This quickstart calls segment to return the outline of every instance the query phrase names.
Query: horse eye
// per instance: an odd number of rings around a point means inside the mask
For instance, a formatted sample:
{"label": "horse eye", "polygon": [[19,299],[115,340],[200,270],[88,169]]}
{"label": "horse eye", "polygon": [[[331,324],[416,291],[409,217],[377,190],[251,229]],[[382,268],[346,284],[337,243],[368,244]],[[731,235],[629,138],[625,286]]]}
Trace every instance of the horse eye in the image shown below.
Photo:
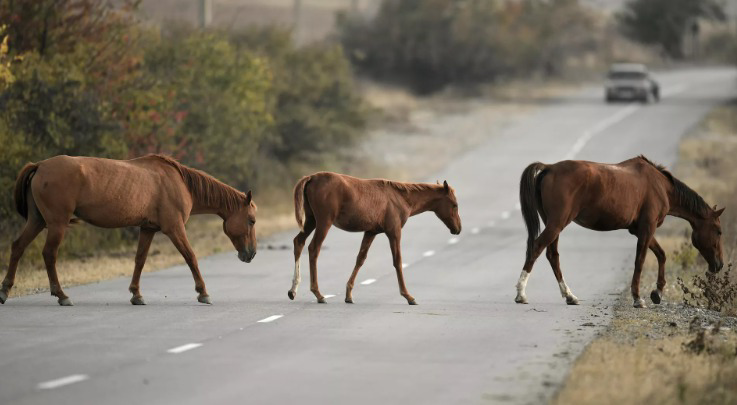
{"label": "horse eye", "polygon": [[256,222],[255,220],[249,220],[250,225],[254,225]]}

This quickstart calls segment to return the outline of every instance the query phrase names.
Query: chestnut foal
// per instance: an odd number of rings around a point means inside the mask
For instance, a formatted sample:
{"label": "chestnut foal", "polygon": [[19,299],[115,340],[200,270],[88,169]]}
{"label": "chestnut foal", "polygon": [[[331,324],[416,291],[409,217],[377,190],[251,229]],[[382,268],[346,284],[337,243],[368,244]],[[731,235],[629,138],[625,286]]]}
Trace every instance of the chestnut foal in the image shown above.
{"label": "chestnut foal", "polygon": [[[617,164],[605,164],[583,161],[564,161],[549,165],[537,162],[530,165],[523,172],[520,185],[520,199],[523,215],[528,232],[526,260],[517,285],[516,303],[527,303],[525,287],[534,262],[544,249],[559,285],[561,294],[569,305],[577,305],[578,301],[566,284],[561,273],[557,246],[560,233],[571,221],[591,230],[602,231],[625,229],[638,238],[631,289],[635,307],[642,309],[645,305],[639,294],[639,283],[643,264],[648,248],[654,253],[658,261],[657,289],[652,291],[651,300],[656,304],[660,304],[665,284],[665,253],[654,237],[655,230],[662,224],[666,214],[686,219],[692,227],[692,242],[706,261],[710,272],[718,272],[723,266],[720,223],[719,217],[725,209],[710,208],[699,195],[675,177],[661,165],[656,165],[642,155]],[[542,217],[546,227],[538,236],[540,224],[538,214]]]}
{"label": "chestnut foal", "polygon": [[295,213],[297,222],[301,230],[294,240],[295,271],[292,286],[288,293],[289,299],[294,299],[300,282],[300,256],[307,238],[314,229],[315,234],[309,246],[310,286],[319,303],[326,302],[319,290],[317,279],[317,261],[321,246],[331,225],[350,232],[365,232],[353,272],[346,285],[345,303],[353,303],[352,290],[358,271],[363,264],[370,246],[377,234],[385,233],[389,240],[401,295],[412,305],[416,305],[416,301],[408,292],[403,279],[400,243],[401,239],[401,230],[409,217],[428,211],[433,211],[455,236],[461,232],[461,222],[458,212],[458,206],[453,189],[445,182],[441,185],[418,183],[404,183],[378,179],[361,179],[345,175],[327,172],[320,172],[303,178],[296,184],[294,191]]}
{"label": "chestnut foal", "polygon": [[29,163],[20,172],[15,185],[15,200],[18,213],[28,220],[20,236],[13,244],[8,271],[0,289],[0,303],[5,303],[14,281],[18,263],[25,249],[44,228],[48,229],[43,255],[48,275],[51,293],[62,307],[73,304],[65,294],[58,279],[56,267],[57,251],[69,224],[80,219],[102,228],[141,227],[134,271],[129,290],[133,295],[130,302],[135,305],[145,305],[139,287],[139,281],[149,248],[155,233],[160,231],[167,235],[184,258],[192,273],[199,302],[211,303],[194,254],[187,239],[185,225],[191,214],[217,214],[224,220],[223,229],[237,251],[240,261],[250,262],[256,254],[255,216],[256,210],[250,191],[246,194],[222,183],[205,173],[185,166],[166,156],[150,155],[144,157],[123,161],[86,157],[57,156],[37,163]]}

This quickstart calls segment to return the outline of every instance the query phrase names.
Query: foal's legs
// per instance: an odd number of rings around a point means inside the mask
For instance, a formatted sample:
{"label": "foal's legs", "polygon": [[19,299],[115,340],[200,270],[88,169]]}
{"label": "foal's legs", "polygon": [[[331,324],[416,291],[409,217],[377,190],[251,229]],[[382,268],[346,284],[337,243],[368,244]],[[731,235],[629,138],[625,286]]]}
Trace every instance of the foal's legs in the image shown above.
{"label": "foal's legs", "polygon": [[129,290],[133,295],[130,301],[134,305],[145,305],[145,301],[140,293],[139,283],[141,275],[151,243],[156,231],[149,229],[141,228],[139,236],[139,241],[135,261],[135,266],[133,275]]}
{"label": "foal's legs", "polygon": [[198,267],[198,263],[195,255],[188,241],[183,223],[172,230],[165,232],[187,263],[192,273],[195,284],[195,290],[199,293],[198,297],[198,301],[202,303],[211,304],[211,300],[206,290],[205,284]]}
{"label": "foal's legs", "polygon": [[663,290],[666,284],[664,273],[665,269],[666,256],[664,251],[658,243],[653,236],[649,248],[655,255],[657,259],[658,263],[658,270],[657,289],[651,292],[651,299],[654,304],[660,304],[663,293]]}
{"label": "foal's legs", "polygon": [[529,256],[526,260],[516,287],[517,291],[517,295],[515,299],[516,303],[526,304],[528,302],[525,291],[528,278],[534,264],[537,259],[544,249],[546,249],[553,241],[557,240],[559,234],[565,226],[558,223],[554,223],[549,221],[544,230],[533,243]]}
{"label": "foal's legs", "polygon": [[403,268],[401,256],[401,248],[400,244],[401,240],[401,230],[394,232],[387,232],[387,236],[389,240],[391,250],[393,257],[394,266],[396,271],[399,285],[400,293],[407,300],[409,305],[417,305],[416,300],[408,293],[403,277]]}
{"label": "foal's legs", "polygon": [[10,290],[14,284],[15,277],[18,263],[28,245],[30,244],[43,229],[45,225],[43,220],[34,209],[29,211],[29,216],[21,235],[12,243],[11,254],[7,273],[0,288],[0,304],[4,304],[8,297]]}
{"label": "foal's legs", "polygon": [[294,239],[294,255],[295,263],[294,274],[291,288],[288,292],[288,296],[292,301],[295,297],[301,280],[300,267],[300,257],[307,238],[315,228],[315,217],[306,213],[304,226],[304,230],[299,233]]}
{"label": "foal's legs", "polygon": [[645,304],[639,294],[639,286],[643,263],[644,263],[647,253],[652,241],[655,227],[650,224],[644,224],[637,227],[636,233],[638,238],[636,254],[635,267],[632,280],[631,289],[633,300],[633,306],[636,308],[644,308]]}
{"label": "foal's legs", "polygon": [[59,305],[65,306],[69,306],[73,305],[71,300],[64,293],[59,282],[55,263],[57,259],[59,245],[61,244],[68,222],[68,220],[63,223],[48,224],[48,231],[45,245],[42,252],[43,257],[46,267],[50,285],[50,294],[57,297]]}
{"label": "foal's legs", "polygon": [[376,235],[373,233],[365,232],[363,238],[359,252],[357,257],[355,266],[353,271],[346,286],[346,290],[345,303],[353,303],[352,295],[352,291],[354,284],[356,278],[359,270],[365,261],[368,251]]}
{"label": "foal's legs", "polygon": [[319,303],[326,303],[325,299],[322,295],[319,290],[317,278],[317,260],[320,252],[321,246],[333,222],[328,220],[316,224],[315,234],[308,248],[309,252],[310,270],[310,280],[311,290],[316,297]]}
{"label": "foal's legs", "polygon": [[568,287],[563,278],[560,267],[559,254],[557,249],[558,245],[559,237],[556,237],[554,241],[547,247],[546,256],[552,268],[559,285],[562,297],[566,299],[566,303],[570,305],[578,305],[578,300]]}

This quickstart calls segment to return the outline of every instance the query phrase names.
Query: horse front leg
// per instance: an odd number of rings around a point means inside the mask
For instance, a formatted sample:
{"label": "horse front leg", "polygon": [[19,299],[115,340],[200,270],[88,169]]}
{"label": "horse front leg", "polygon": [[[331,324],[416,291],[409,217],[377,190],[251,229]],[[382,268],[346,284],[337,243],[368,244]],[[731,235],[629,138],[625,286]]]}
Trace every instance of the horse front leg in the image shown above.
{"label": "horse front leg", "polygon": [[365,261],[368,251],[376,235],[377,234],[366,232],[365,231],[354,269],[346,285],[345,303],[353,303],[352,294],[352,290],[358,273],[361,267]]}
{"label": "horse front leg", "polygon": [[666,284],[665,275],[664,277],[665,269],[666,255],[664,251],[653,236],[649,246],[650,250],[654,253],[657,259],[658,263],[658,270],[657,289],[651,292],[651,299],[654,304],[660,304],[662,299],[664,288]]}
{"label": "horse front leg", "polygon": [[139,236],[139,239],[137,251],[135,258],[135,266],[129,290],[133,295],[130,301],[134,305],[145,305],[145,302],[140,292],[140,288],[139,284],[141,275],[147,256],[150,246],[156,232],[155,230],[141,228]]}
{"label": "horse front leg", "polygon": [[406,287],[403,276],[403,268],[401,254],[401,230],[395,232],[387,233],[393,258],[393,262],[396,272],[401,295],[407,300],[409,305],[417,305],[415,298],[410,295]]}
{"label": "horse front leg", "polygon": [[640,297],[639,293],[640,281],[642,269],[647,253],[648,249],[653,238],[654,228],[648,226],[643,229],[638,229],[637,233],[638,237],[635,265],[631,286],[631,292],[633,299],[633,306],[636,308],[645,308],[644,300]]}
{"label": "horse front leg", "polygon": [[195,255],[188,241],[183,223],[172,230],[165,232],[185,260],[191,271],[195,284],[195,290],[199,293],[198,298],[199,303],[211,304],[211,300],[206,290],[205,284],[198,267],[198,263]]}

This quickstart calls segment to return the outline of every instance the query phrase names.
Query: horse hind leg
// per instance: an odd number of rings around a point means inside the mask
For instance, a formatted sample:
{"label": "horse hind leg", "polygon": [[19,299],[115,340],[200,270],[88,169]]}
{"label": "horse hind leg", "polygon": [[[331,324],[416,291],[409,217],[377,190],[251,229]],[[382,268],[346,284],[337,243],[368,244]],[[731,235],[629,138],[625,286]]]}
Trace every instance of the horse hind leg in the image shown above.
{"label": "horse hind leg", "polygon": [[320,292],[317,279],[317,262],[321,247],[332,223],[328,221],[316,225],[315,234],[308,248],[310,265],[310,278],[311,290],[317,299],[318,303],[326,303],[325,299]]}
{"label": "horse hind leg", "polygon": [[140,278],[147,256],[151,243],[156,232],[149,229],[140,229],[139,240],[135,261],[135,267],[129,290],[133,295],[130,301],[134,305],[145,305],[145,302],[140,292]]}
{"label": "horse hind leg", "polygon": [[579,303],[577,298],[566,284],[561,272],[558,248],[559,237],[558,237],[546,248],[546,256],[551,266],[559,286],[562,297],[565,298],[568,305],[578,305]]}
{"label": "horse hind leg", "polygon": [[63,238],[68,222],[68,220],[61,224],[48,225],[48,232],[45,245],[42,254],[46,267],[49,280],[51,296],[57,296],[59,305],[64,306],[72,306],[73,304],[69,297],[64,293],[58,278],[56,263],[58,255],[58,250]]}
{"label": "horse hind leg", "polygon": [[543,231],[533,243],[530,253],[525,262],[517,284],[516,285],[517,294],[515,298],[515,302],[521,304],[527,304],[528,302],[526,294],[526,285],[535,262],[542,252],[545,249],[555,240],[557,239],[564,226],[551,225],[549,222]]}
{"label": "horse hind leg", "polygon": [[294,273],[292,282],[292,286],[288,292],[288,296],[290,300],[294,300],[301,280],[300,259],[302,251],[306,242],[306,240],[315,228],[315,218],[311,214],[306,212],[305,217],[304,230],[299,233],[293,240],[294,246]]}
{"label": "horse hind leg", "polygon": [[7,273],[0,287],[0,304],[4,304],[14,283],[17,268],[19,261],[28,245],[35,239],[45,226],[43,219],[38,214],[34,207],[33,210],[29,210],[29,216],[21,235],[12,243],[10,260]]}

